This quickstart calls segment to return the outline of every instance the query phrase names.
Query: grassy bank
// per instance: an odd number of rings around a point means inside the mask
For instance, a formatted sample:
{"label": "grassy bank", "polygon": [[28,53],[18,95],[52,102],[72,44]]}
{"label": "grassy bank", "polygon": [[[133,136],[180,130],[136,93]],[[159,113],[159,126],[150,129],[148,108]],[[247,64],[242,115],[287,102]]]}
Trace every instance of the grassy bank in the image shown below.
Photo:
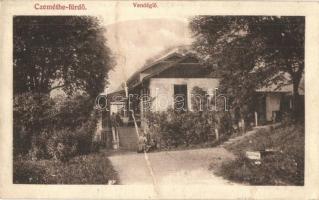
{"label": "grassy bank", "polygon": [[[216,173],[230,180],[246,184],[257,185],[304,185],[304,143],[305,145],[304,125],[288,124],[290,125],[285,125],[276,129],[267,131],[266,130],[262,130],[256,134],[252,135],[232,144],[229,144],[226,148],[237,156],[235,160],[223,163]],[[245,157],[245,151],[262,151],[267,149],[271,149],[275,152],[261,157],[261,164],[256,164]]]}
{"label": "grassy bank", "polygon": [[106,153],[97,153],[88,155],[78,156],[73,158],[67,162],[55,161],[51,160],[29,161],[25,161],[20,159],[14,161],[14,167],[13,182],[16,184],[108,184],[110,181],[115,180],[115,184],[118,183],[117,173],[113,168],[108,158]]}

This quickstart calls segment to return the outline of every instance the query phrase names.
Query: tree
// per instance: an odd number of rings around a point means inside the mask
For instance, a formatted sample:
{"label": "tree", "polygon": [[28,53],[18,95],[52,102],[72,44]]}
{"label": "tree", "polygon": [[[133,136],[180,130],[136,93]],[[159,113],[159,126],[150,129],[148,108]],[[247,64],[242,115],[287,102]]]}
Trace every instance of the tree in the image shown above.
{"label": "tree", "polygon": [[[94,101],[97,95],[104,90],[108,77],[108,72],[114,65],[110,50],[106,45],[105,30],[101,27],[98,18],[87,16],[16,16],[13,20],[13,70],[14,82],[13,86],[14,90],[13,112],[14,118],[14,149],[16,154],[23,153],[34,150],[36,152],[40,149],[44,155],[47,150],[47,145],[48,138],[53,139],[64,134],[76,133],[77,137],[81,138],[81,132],[91,137],[96,128],[97,115],[94,111]],[[60,95],[52,95],[56,89],[63,90],[67,97],[58,98]]]}
{"label": "tree", "polygon": [[93,97],[104,90],[105,85],[107,82],[107,73],[113,66],[110,50],[106,45],[106,40],[104,34],[104,29],[99,25],[99,21],[96,17],[82,16],[16,16],[13,20],[14,49],[13,54],[14,80],[14,94],[28,92],[48,94],[54,90],[60,88],[67,94],[72,94],[76,91],[84,92]]}
{"label": "tree", "polygon": [[264,17],[256,16],[252,17],[242,16],[196,16],[191,21],[191,28],[196,39],[194,43],[194,47],[207,65],[211,67],[213,74],[221,76],[221,89],[229,95],[231,106],[236,107],[245,105],[249,107],[253,102],[253,94],[255,90],[264,86],[275,84],[279,87],[288,82],[283,81],[287,72],[290,76],[289,83],[293,85],[293,115],[296,120],[300,116],[299,103],[300,97],[298,89],[304,72],[304,38],[305,22],[304,17]]}

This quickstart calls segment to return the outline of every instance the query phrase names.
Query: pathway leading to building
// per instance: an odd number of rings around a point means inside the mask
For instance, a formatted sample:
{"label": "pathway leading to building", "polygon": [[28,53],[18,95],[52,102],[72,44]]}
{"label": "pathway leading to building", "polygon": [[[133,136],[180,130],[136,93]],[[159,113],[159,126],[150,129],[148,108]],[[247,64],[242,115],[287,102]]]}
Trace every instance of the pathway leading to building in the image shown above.
{"label": "pathway leading to building", "polygon": [[169,151],[156,152],[144,154],[130,151],[124,152],[123,151],[115,152],[109,157],[115,169],[119,174],[120,184],[130,185],[147,184],[165,185],[166,184],[179,184],[183,185],[188,184],[208,184],[229,185],[233,183],[215,175],[208,169],[213,168],[217,168],[224,161],[234,159],[234,155],[225,149],[224,147],[232,143],[244,140],[249,136],[256,134],[261,130],[270,130],[279,126],[280,126],[280,123],[256,127],[251,131],[249,131],[242,135],[230,139],[218,147],[212,148],[199,149],[189,150]]}
{"label": "pathway leading to building", "polygon": [[[167,151],[147,153],[146,157],[143,153],[138,154],[134,152],[117,152],[109,157],[115,169],[119,174],[120,184],[130,185],[143,184],[154,184],[158,185],[175,184],[179,184],[183,185],[188,184],[204,184],[227,185],[233,184],[232,183],[220,177],[214,175],[208,168],[219,165],[224,160],[235,158],[232,154],[223,148],[211,148],[190,150],[172,151]],[[214,166],[209,166],[212,162]]]}

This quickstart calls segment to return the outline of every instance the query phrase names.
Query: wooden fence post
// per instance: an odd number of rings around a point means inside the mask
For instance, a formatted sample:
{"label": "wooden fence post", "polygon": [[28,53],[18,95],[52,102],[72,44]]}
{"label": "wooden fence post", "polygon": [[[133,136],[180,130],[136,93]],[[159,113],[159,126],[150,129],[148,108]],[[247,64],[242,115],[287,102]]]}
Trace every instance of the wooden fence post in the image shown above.
{"label": "wooden fence post", "polygon": [[218,128],[215,128],[215,133],[216,139],[218,142],[219,138],[219,135]]}
{"label": "wooden fence post", "polygon": [[245,133],[245,120],[243,118],[241,121],[243,133]]}

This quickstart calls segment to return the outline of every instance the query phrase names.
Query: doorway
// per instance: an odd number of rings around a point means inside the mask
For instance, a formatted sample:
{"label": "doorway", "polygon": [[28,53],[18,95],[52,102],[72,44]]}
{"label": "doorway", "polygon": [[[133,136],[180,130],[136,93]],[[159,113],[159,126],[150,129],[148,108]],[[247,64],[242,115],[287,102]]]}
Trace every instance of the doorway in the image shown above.
{"label": "doorway", "polygon": [[174,85],[174,110],[179,111],[187,111],[188,106],[187,103],[187,85],[185,84],[181,85]]}

